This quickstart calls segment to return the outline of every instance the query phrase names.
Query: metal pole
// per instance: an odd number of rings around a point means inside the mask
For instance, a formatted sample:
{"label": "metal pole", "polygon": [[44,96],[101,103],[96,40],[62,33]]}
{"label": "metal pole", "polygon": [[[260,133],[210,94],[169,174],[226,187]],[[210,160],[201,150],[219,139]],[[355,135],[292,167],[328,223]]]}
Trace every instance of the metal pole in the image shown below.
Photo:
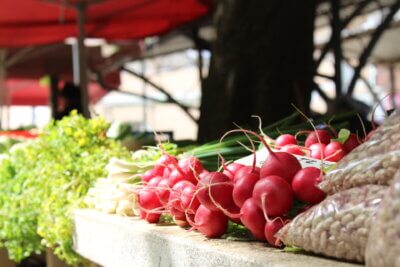
{"label": "metal pole", "polygon": [[[78,38],[77,42],[78,50],[78,60],[79,64],[77,66],[79,69],[79,84],[81,96],[81,100],[82,112],[85,117],[88,118],[90,117],[89,107],[89,103],[87,87],[87,64],[86,51],[84,43],[85,37],[85,31],[84,27],[85,23],[85,19],[86,3],[84,2],[78,2],[75,6],[77,14],[78,30]],[[74,70],[74,74],[76,73]]]}
{"label": "metal pole", "polygon": [[5,96],[6,94],[5,90],[5,85],[4,83],[6,75],[6,50],[2,49],[0,49],[0,129],[2,128],[3,118],[3,107],[5,103]]}

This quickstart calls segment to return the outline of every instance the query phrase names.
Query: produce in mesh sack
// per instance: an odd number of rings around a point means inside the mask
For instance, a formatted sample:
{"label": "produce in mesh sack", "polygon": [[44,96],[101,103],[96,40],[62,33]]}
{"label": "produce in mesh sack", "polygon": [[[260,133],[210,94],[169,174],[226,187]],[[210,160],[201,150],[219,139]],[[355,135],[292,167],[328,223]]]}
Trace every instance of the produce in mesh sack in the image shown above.
{"label": "produce in mesh sack", "polygon": [[392,185],[388,190],[383,199],[376,216],[376,219],[371,227],[370,235],[368,241],[366,253],[366,262],[367,266],[378,266],[383,267],[400,266],[400,186],[400,171],[398,171]]}
{"label": "produce in mesh sack", "polygon": [[330,196],[319,204],[313,207],[294,218],[292,222],[283,227],[277,234],[278,238],[282,240],[285,245],[290,245],[302,248],[306,251],[351,261],[363,262],[370,224],[373,219],[387,187],[378,185],[366,185],[364,186],[350,189]]}
{"label": "produce in mesh sack", "polygon": [[329,172],[319,186],[322,190],[328,194],[332,194],[350,188],[370,184],[375,184],[388,185],[396,172],[400,167],[400,111],[396,110],[375,132],[370,139],[356,148],[338,163],[335,169]]}

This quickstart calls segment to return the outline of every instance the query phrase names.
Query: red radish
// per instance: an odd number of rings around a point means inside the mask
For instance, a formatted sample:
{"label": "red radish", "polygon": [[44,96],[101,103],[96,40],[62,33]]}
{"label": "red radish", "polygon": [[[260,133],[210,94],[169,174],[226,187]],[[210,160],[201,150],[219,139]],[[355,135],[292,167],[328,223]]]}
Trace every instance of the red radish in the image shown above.
{"label": "red radish", "polygon": [[174,186],[177,182],[184,180],[186,180],[188,179],[185,179],[185,175],[181,173],[178,169],[173,169],[168,178],[170,187]]}
{"label": "red radish", "polygon": [[157,187],[159,183],[163,180],[163,177],[159,176],[155,176],[157,177],[153,177],[149,182],[148,181],[147,188],[153,188]]}
{"label": "red radish", "polygon": [[187,185],[182,191],[180,198],[181,202],[181,206],[184,211],[188,210],[186,212],[194,215],[200,203],[195,195],[196,187],[195,185],[191,184],[189,185]]}
{"label": "red radish", "polygon": [[239,207],[242,207],[244,202],[249,198],[251,198],[254,186],[260,178],[258,174],[252,173],[247,173],[240,179],[234,184],[232,195],[234,203]]}
{"label": "red radish", "polygon": [[296,174],[292,182],[292,187],[295,197],[300,200],[304,202],[312,204],[316,204],[320,202],[325,198],[326,194],[316,186],[321,182],[323,176],[321,170],[315,167],[305,167]]}
{"label": "red radish", "polygon": [[199,177],[198,177],[200,173],[204,170],[202,163],[195,157],[194,156],[190,156],[190,157],[182,159],[179,162],[179,169],[181,170],[185,177],[185,179],[195,184],[198,182]]}
{"label": "red radish", "polygon": [[[230,133],[237,132],[241,132],[253,135],[257,137],[263,144],[269,153],[268,158],[264,162],[261,168],[260,173],[261,178],[272,175],[277,175],[282,177],[290,183],[293,177],[297,171],[301,169],[301,166],[296,157],[286,152],[273,152],[265,140],[265,139],[258,134],[249,130],[241,129],[239,130],[232,130],[226,133],[224,136]],[[254,157],[256,154],[254,151]]]}
{"label": "red radish", "polygon": [[273,175],[279,176],[286,180],[290,184],[293,178],[293,177],[301,168],[301,166],[297,159],[292,155],[286,152],[273,152],[273,154],[270,154],[267,159],[261,167],[260,176],[262,178]]}
{"label": "red radish", "polygon": [[164,175],[163,174],[163,170],[149,169],[151,170],[146,171],[141,177],[142,182],[146,183],[150,181],[153,177],[160,176]]}
{"label": "red radish", "polygon": [[166,154],[163,154],[157,161],[155,167],[160,166],[164,167],[164,168],[168,166],[168,165],[172,165],[175,166],[178,162],[178,161],[175,156],[170,155]]}
{"label": "red radish", "polygon": [[[329,144],[331,139],[331,137],[330,133],[326,130],[319,129],[321,130],[316,130],[309,133],[306,139],[305,143],[305,147],[309,148],[312,144],[318,143]],[[319,136],[319,141],[318,139]]]}
{"label": "red radish", "polygon": [[193,185],[188,181],[184,180],[175,184],[172,188],[169,198],[169,204],[174,208],[183,212],[185,212],[184,211],[181,206],[181,194],[185,187]]}
{"label": "red radish", "polygon": [[360,143],[359,139],[357,135],[353,133],[351,133],[349,137],[343,145],[344,147],[345,152],[348,153],[352,151],[355,148],[360,145]]}
{"label": "red radish", "polygon": [[312,158],[321,160],[325,158],[324,152],[326,145],[322,143],[316,143],[314,144],[313,144],[309,147],[310,151],[310,155],[308,155]]}
{"label": "red radish", "polygon": [[329,161],[336,162],[340,161],[346,154],[344,148],[344,146],[339,142],[331,142],[324,148],[325,159]]}
{"label": "red radish", "polygon": [[219,211],[220,207],[227,208],[233,201],[232,196],[233,186],[232,182],[229,177],[222,173],[218,172],[210,172],[201,179],[197,185],[198,192],[197,197],[202,205],[211,210],[215,211]]}
{"label": "red radish", "polygon": [[252,197],[255,201],[258,207],[265,211],[268,216],[281,216],[288,212],[292,206],[293,202],[293,193],[290,185],[281,177],[275,175],[273,176],[268,176],[261,179],[255,184]]}
{"label": "red radish", "polygon": [[146,188],[139,191],[139,205],[145,209],[148,210],[152,210],[158,208],[162,206],[157,196],[157,194],[155,190],[150,190]]}
{"label": "red radish", "polygon": [[174,168],[166,167],[163,172],[163,176],[161,177],[166,178],[168,178],[170,175],[172,171],[173,169],[174,171]]}
{"label": "red radish", "polygon": [[245,202],[241,208],[240,213],[241,214],[240,219],[244,226],[249,229],[253,236],[257,239],[261,241],[265,241],[265,237],[264,230],[266,221],[263,212],[257,205],[254,199],[250,198],[245,201]]}
{"label": "red radish", "polygon": [[282,244],[275,236],[275,235],[287,222],[280,218],[276,218],[272,220],[266,222],[265,227],[265,236],[268,242],[271,246],[279,247],[283,245]]}
{"label": "red radish", "polygon": [[186,217],[185,213],[172,207],[169,210],[170,213],[173,217],[174,222],[179,226],[181,227],[185,227],[188,226],[188,222],[186,221]]}
{"label": "red radish", "polygon": [[305,154],[303,150],[299,146],[295,145],[286,145],[281,148],[281,151],[296,155],[304,156]]}
{"label": "red radish", "polygon": [[243,177],[247,175],[248,173],[252,173],[252,172],[259,175],[260,171],[260,169],[259,167],[255,167],[253,172],[253,167],[251,166],[245,166],[241,168],[235,173],[235,174],[233,178],[233,182],[235,183]]}
{"label": "red radish", "polygon": [[223,172],[226,175],[232,180],[238,170],[245,166],[245,165],[233,162],[234,163],[230,163],[232,164],[227,165]]}
{"label": "red radish", "polygon": [[142,217],[150,223],[153,223],[158,222],[160,216],[159,211],[155,211],[158,209],[162,207],[162,206],[159,200],[155,191],[146,189],[143,189],[139,191],[139,204],[141,208],[140,210],[141,216]]}
{"label": "red radish", "polygon": [[159,221],[160,215],[159,213],[148,213],[142,210],[140,210],[140,219],[146,220],[147,222],[152,223],[157,223]]}
{"label": "red radish", "polygon": [[163,205],[167,205],[168,202],[171,189],[171,187],[169,184],[169,180],[164,178],[164,179],[160,181],[157,187],[158,187],[157,189],[158,197],[160,201]]}
{"label": "red radish", "polygon": [[209,171],[205,169],[199,174],[199,179],[201,179],[205,176],[208,175]]}
{"label": "red radish", "polygon": [[238,224],[242,224],[241,220],[240,219],[240,208],[233,203],[227,208],[227,210],[229,214],[225,214],[228,216],[230,220]]}
{"label": "red radish", "polygon": [[158,175],[162,176],[163,173],[165,169],[168,165],[176,165],[178,161],[177,161],[176,157],[169,155],[165,153],[165,154],[160,157],[157,161],[153,169],[157,172]]}
{"label": "red radish", "polygon": [[281,135],[276,139],[275,144],[278,148],[281,147],[288,145],[297,145],[297,141],[295,137],[293,135],[289,134],[285,134]]}
{"label": "red radish", "polygon": [[227,216],[225,216],[223,212],[219,211],[214,211],[207,209],[204,205],[200,205],[196,212],[194,220],[195,222],[195,228],[201,233],[210,238],[217,238],[221,236],[226,233],[228,225],[228,220]]}

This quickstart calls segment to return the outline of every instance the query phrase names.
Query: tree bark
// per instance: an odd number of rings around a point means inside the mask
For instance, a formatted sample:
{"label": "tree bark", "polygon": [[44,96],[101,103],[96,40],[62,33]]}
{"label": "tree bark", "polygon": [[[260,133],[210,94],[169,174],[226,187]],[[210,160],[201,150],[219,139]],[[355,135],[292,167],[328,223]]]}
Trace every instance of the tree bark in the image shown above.
{"label": "tree bark", "polygon": [[224,132],[234,127],[233,122],[237,123],[243,126],[251,127],[255,122],[251,115],[261,116],[264,126],[294,112],[292,103],[308,114],[311,94],[313,70],[313,37],[315,10],[315,0],[300,1],[296,0],[279,0],[257,1],[235,0],[219,0],[214,17],[217,31],[217,38],[213,46],[213,51],[208,78],[205,80],[202,92],[202,101],[199,125],[198,139],[202,142],[219,138]]}

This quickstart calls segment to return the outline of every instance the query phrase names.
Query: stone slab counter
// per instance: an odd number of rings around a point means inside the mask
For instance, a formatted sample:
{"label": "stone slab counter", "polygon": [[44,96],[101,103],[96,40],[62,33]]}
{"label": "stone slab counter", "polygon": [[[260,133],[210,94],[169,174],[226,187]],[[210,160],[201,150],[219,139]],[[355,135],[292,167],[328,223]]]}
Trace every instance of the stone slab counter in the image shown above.
{"label": "stone slab counter", "polygon": [[252,267],[257,266],[280,267],[307,267],[311,266],[336,267],[360,267],[360,265],[342,262],[315,256],[290,253],[268,247],[264,244],[259,242],[244,242],[219,239],[208,239],[195,231],[188,231],[175,226],[156,226],[135,218],[104,214],[96,211],[83,209],[74,212],[75,229],[75,250],[84,257],[102,266],[107,267],[166,266],[199,266],[203,267],[212,266]]}

